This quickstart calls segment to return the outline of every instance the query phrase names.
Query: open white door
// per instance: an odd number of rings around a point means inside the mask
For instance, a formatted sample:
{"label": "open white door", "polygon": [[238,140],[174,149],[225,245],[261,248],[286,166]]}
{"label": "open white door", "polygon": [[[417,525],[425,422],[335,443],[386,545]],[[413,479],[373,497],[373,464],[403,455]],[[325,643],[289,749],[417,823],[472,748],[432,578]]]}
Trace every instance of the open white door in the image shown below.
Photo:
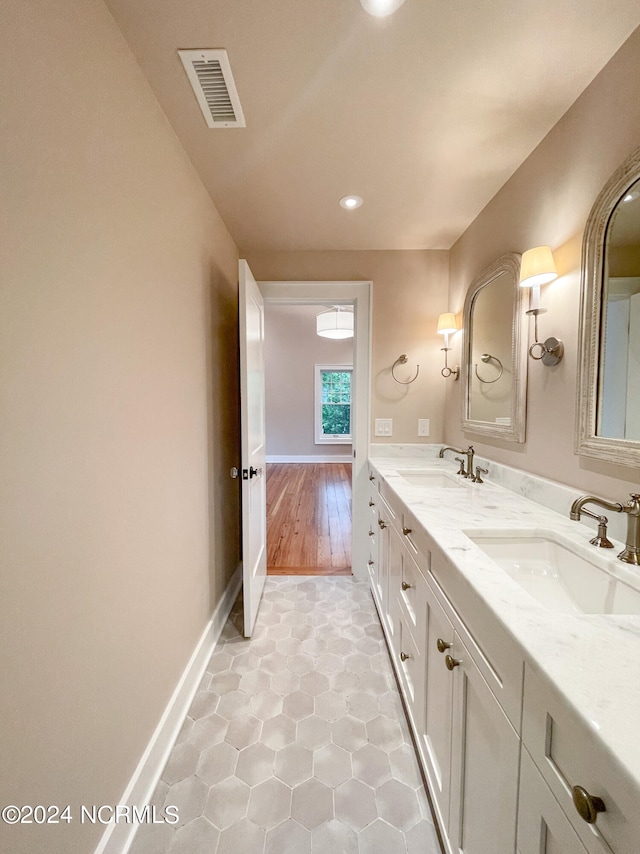
{"label": "open white door", "polygon": [[244,606],[244,633],[248,638],[252,634],[266,577],[266,484],[265,461],[265,388],[264,345],[264,304],[262,296],[246,261],[239,260],[239,321],[241,413],[242,535],[243,594]]}

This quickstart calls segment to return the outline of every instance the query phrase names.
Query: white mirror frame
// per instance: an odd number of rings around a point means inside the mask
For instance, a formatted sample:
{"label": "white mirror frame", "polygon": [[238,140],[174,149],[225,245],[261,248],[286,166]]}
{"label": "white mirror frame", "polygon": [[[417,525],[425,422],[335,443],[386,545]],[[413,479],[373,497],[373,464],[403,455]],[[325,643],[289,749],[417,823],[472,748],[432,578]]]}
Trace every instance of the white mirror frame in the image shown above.
{"label": "white mirror frame", "polygon": [[[470,285],[465,300],[463,316],[462,417],[462,427],[464,431],[520,444],[525,441],[526,423],[527,341],[526,333],[528,319],[524,311],[524,288],[519,286],[519,278],[521,255],[516,253],[504,254],[481,273]],[[480,290],[505,272],[512,279],[513,293],[511,364],[505,366],[512,374],[512,389],[510,405],[510,425],[505,425],[475,420],[469,417],[472,359],[472,330],[471,326],[473,303]]]}
{"label": "white mirror frame", "polygon": [[598,196],[588,217],[583,240],[581,282],[581,303],[579,337],[579,356],[577,378],[577,412],[575,442],[575,450],[577,454],[629,466],[640,466],[640,441],[605,438],[597,435],[598,383],[600,359],[600,332],[605,251],[604,243],[608,224],[613,211],[630,186],[640,178],[640,148],[633,153],[611,177]]}

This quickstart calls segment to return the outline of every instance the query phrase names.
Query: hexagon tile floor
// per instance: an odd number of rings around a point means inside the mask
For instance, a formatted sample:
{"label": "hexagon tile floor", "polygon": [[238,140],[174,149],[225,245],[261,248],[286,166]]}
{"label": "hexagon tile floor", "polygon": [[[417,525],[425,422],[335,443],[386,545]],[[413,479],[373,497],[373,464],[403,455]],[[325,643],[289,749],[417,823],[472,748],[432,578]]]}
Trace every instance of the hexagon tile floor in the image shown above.
{"label": "hexagon tile floor", "polygon": [[235,626],[241,625],[240,602],[234,606],[157,788],[151,803],[179,806],[179,825],[141,825],[130,851],[135,854],[364,854],[441,854],[381,629],[367,583],[350,578],[268,577],[253,637],[246,640]]}

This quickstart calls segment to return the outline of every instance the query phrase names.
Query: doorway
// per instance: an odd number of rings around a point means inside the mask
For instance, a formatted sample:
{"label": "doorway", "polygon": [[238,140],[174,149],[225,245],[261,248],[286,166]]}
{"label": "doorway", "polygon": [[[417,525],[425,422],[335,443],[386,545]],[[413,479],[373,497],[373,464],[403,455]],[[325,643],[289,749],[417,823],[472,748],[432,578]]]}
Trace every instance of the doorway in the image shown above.
{"label": "doorway", "polygon": [[303,459],[304,454],[295,442],[290,454],[267,454],[267,517],[272,526],[272,536],[268,538],[268,574],[353,574],[360,578],[365,578],[366,520],[360,518],[361,499],[366,489],[366,465],[369,423],[370,330],[371,282],[259,282],[267,310],[272,304],[316,306],[318,314],[329,304],[352,308],[354,315],[354,333],[352,353],[353,372],[351,446],[342,442],[318,444],[314,459]]}

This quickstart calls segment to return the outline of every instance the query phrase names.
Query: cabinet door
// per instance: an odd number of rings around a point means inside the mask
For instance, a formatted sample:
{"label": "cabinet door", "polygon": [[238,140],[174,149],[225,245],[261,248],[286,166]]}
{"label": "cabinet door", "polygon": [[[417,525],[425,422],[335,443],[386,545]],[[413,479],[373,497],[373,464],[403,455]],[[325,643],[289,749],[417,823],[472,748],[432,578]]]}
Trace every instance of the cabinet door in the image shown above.
{"label": "cabinet door", "polygon": [[[450,786],[452,706],[453,702],[453,674],[447,670],[445,663],[446,650],[442,644],[450,645],[449,649],[453,649],[454,637],[453,626],[429,585],[427,585],[426,604],[426,633],[423,730],[420,735],[419,744],[431,792],[442,828],[448,827]],[[445,652],[439,652],[438,642]]]}
{"label": "cabinet door", "polygon": [[490,690],[466,647],[456,635],[452,656],[456,663],[451,674],[454,680],[451,787],[449,834],[452,850],[458,854],[487,854],[492,851],[507,854],[515,853],[517,799],[519,768],[519,738]]}
{"label": "cabinet door", "polygon": [[539,773],[527,751],[522,749],[517,835],[519,854],[587,854],[571,824]]}
{"label": "cabinet door", "polygon": [[400,654],[400,628],[401,618],[399,597],[401,592],[401,584],[403,576],[403,565],[405,557],[400,539],[395,529],[389,528],[384,530],[387,540],[388,593],[387,626],[388,630],[387,639],[392,651],[394,659]]}

